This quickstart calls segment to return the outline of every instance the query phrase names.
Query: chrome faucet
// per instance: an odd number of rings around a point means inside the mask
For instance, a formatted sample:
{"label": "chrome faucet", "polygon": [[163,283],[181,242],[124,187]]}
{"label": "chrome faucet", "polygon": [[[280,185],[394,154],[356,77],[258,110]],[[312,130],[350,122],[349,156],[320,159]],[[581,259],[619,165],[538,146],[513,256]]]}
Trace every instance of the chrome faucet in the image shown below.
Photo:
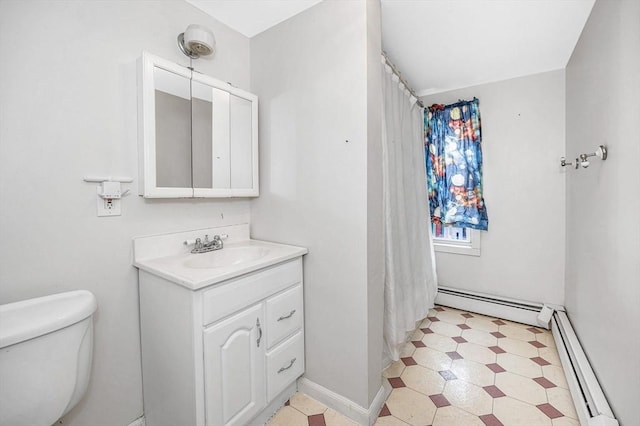
{"label": "chrome faucet", "polygon": [[221,235],[214,235],[211,242],[206,234],[203,241],[199,238],[196,239],[194,248],[190,253],[204,253],[208,252],[222,249],[224,245],[222,239],[227,237],[226,233]]}

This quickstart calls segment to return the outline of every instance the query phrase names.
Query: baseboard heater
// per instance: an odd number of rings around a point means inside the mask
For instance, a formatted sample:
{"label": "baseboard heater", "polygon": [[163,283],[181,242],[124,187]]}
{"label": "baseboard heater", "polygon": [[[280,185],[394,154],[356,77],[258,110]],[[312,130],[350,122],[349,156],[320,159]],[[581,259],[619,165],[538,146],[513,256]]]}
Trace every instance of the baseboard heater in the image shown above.
{"label": "baseboard heater", "polygon": [[582,426],[619,426],[618,422],[614,416],[597,379],[565,311],[564,307],[524,301],[445,287],[439,287],[435,303],[441,305],[545,328],[551,329],[579,420]]}
{"label": "baseboard heater", "polygon": [[538,318],[545,305],[539,303],[528,302],[496,296],[450,288],[439,286],[435,302],[437,304],[486,315],[505,319],[517,322],[548,328],[548,318],[545,324],[538,324]]}
{"label": "baseboard heater", "polygon": [[555,311],[551,321],[551,328],[558,351],[581,425],[590,426],[618,426],[618,422],[615,418],[607,401],[600,385],[578,339],[566,313],[562,311]]}

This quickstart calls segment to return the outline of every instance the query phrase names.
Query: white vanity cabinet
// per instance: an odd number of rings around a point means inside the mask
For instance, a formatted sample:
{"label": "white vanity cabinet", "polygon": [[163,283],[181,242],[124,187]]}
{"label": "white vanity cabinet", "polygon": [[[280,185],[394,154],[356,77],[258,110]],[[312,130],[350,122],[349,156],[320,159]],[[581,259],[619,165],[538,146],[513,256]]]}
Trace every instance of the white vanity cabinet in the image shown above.
{"label": "white vanity cabinet", "polygon": [[295,380],[304,373],[303,292],[301,256],[293,259],[200,289],[193,290],[141,269],[139,278],[140,294],[145,421],[148,426],[203,425],[209,426],[261,424],[295,392]]}

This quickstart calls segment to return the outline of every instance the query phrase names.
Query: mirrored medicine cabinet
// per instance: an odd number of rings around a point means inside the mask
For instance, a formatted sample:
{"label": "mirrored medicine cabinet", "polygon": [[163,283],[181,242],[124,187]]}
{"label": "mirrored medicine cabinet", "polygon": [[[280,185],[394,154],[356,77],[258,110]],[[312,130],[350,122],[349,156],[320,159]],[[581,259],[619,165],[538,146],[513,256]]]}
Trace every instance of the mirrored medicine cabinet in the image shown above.
{"label": "mirrored medicine cabinet", "polygon": [[258,104],[257,96],[226,83],[145,52],[140,59],[139,85],[139,128],[140,194],[146,198],[239,197],[254,197],[259,195],[258,182]]}

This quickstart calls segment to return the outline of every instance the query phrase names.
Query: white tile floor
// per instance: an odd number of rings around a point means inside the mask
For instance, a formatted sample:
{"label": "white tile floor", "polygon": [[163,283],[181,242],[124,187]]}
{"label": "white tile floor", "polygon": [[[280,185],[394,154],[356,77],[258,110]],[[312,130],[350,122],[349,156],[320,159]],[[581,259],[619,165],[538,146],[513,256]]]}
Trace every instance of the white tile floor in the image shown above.
{"label": "white tile floor", "polygon": [[[381,411],[375,426],[458,426],[579,426],[577,417],[551,333],[547,330],[445,307],[437,306],[422,323],[403,350],[400,360],[391,365],[383,374],[393,389]],[[269,426],[350,426],[356,423],[298,392],[269,422]]]}

